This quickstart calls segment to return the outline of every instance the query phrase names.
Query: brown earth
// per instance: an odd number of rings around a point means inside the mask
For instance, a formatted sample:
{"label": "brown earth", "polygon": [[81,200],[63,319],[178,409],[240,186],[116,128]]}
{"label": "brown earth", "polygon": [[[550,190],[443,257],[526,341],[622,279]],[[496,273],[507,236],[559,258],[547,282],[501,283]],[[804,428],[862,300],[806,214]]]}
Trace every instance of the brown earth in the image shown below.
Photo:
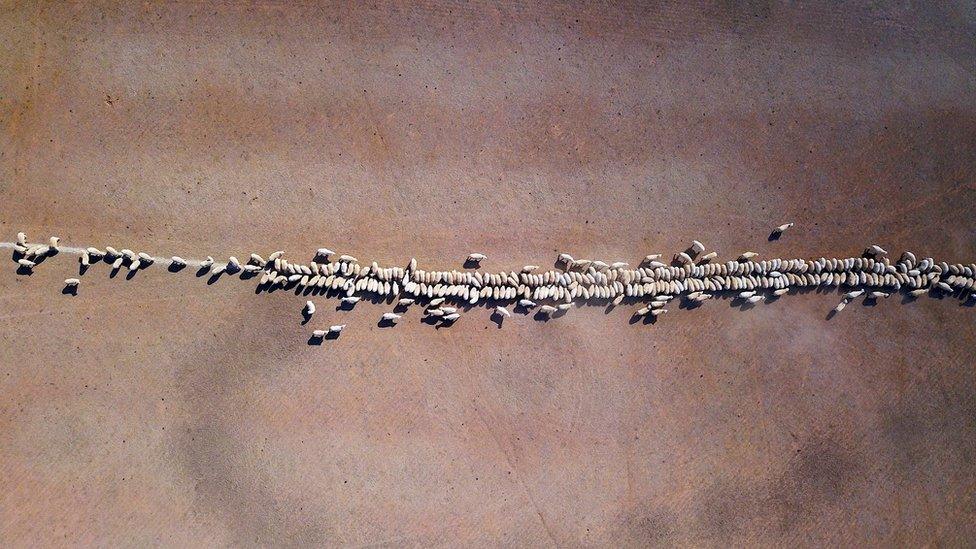
{"label": "brown earth", "polygon": [[[66,245],[111,245],[167,255],[223,257],[283,248],[298,259],[322,245],[381,262],[452,268],[470,251],[484,251],[493,269],[550,262],[558,251],[615,261],[681,249],[694,237],[727,256],[749,249],[782,257],[856,254],[869,242],[951,261],[976,261],[976,7],[951,3],[861,7],[821,2],[771,6],[762,2],[695,4],[437,2],[418,3],[216,2],[3,2],[0,19],[0,235],[62,236]],[[128,280],[97,266],[85,275],[77,298],[60,294],[60,281],[78,272],[74,257],[61,256],[28,277],[0,272],[0,537],[5,545],[697,545],[966,545],[976,537],[976,310],[951,299],[854,305],[828,321],[836,296],[801,294],[743,312],[717,301],[694,311],[675,310],[655,324],[629,323],[630,310],[587,307],[546,324],[517,316],[496,327],[483,307],[469,312],[451,329],[434,330],[413,309],[396,329],[375,326],[384,306],[365,303],[345,314],[322,298],[313,324],[348,323],[341,339],[310,347],[298,313],[305,298],[282,292],[256,296],[253,284],[149,269]],[[797,224],[780,242],[766,242],[769,229],[788,220]]]}

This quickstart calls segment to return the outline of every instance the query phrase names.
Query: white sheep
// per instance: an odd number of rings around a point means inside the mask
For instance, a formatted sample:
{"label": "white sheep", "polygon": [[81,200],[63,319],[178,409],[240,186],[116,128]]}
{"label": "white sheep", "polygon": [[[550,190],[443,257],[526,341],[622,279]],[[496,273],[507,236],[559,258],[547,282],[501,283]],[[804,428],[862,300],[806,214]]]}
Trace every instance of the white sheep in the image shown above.
{"label": "white sheep", "polygon": [[505,307],[501,306],[496,306],[495,308],[495,312],[501,316],[504,317],[510,317],[511,313]]}

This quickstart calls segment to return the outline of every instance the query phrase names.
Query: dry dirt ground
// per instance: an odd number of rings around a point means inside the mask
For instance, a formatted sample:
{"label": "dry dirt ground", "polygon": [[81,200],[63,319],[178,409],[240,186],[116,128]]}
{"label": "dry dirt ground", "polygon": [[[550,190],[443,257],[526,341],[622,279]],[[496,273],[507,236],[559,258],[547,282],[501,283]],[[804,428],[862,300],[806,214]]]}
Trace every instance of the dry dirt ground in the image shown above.
{"label": "dry dirt ground", "polygon": [[[113,245],[165,255],[224,257],[284,248],[296,259],[323,245],[380,262],[452,268],[470,251],[484,251],[495,269],[550,263],[558,251],[616,261],[682,249],[694,237],[727,256],[749,249],[783,257],[857,254],[869,242],[952,261],[976,261],[976,9],[972,4],[843,6],[824,3],[649,4],[445,2],[379,4],[296,2],[3,2],[0,12],[0,240],[59,234],[67,245]],[[29,277],[15,275],[12,262],[0,272],[0,537],[5,545],[511,545],[964,545],[976,538],[976,310],[949,299],[855,305],[827,321],[836,295],[793,295],[745,312],[714,301],[695,311],[675,310],[653,326],[629,322],[630,310],[586,307],[548,324],[517,316],[498,328],[483,308],[470,311],[451,329],[434,330],[413,311],[394,329],[376,327],[385,306],[365,303],[346,314],[321,299],[314,324],[348,323],[341,339],[310,347],[298,312],[305,298],[284,292],[256,296],[253,283],[148,269],[129,281],[98,266],[84,276],[78,297],[61,295],[61,280],[77,273],[76,257],[57,257]],[[798,224],[781,242],[767,242],[768,229],[789,220]]]}

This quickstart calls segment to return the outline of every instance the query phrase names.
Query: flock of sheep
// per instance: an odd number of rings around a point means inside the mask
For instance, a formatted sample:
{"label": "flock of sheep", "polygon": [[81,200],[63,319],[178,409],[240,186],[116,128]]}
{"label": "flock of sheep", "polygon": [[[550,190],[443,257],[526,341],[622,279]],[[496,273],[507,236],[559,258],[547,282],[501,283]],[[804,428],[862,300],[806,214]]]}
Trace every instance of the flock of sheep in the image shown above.
{"label": "flock of sheep", "polygon": [[[499,320],[512,315],[508,307],[546,319],[564,314],[576,304],[589,302],[619,304],[626,300],[642,304],[634,315],[650,319],[668,313],[668,304],[680,299],[695,305],[718,296],[731,297],[747,306],[783,295],[794,289],[839,288],[848,290],[834,310],[834,315],[859,296],[869,299],[885,298],[900,290],[915,298],[929,292],[956,294],[967,299],[976,299],[976,264],[947,264],[905,252],[894,263],[883,248],[872,244],[861,257],[805,259],[759,259],[757,252],[744,252],[732,261],[716,262],[717,252],[704,253],[706,247],[696,239],[686,251],[676,254],[669,264],[658,254],[647,255],[636,267],[622,261],[609,264],[600,260],[576,259],[565,253],[558,255],[555,269],[545,270],[530,264],[517,271],[486,272],[479,270],[430,271],[419,268],[415,258],[405,267],[382,267],[375,262],[362,265],[355,257],[320,248],[309,263],[290,262],[280,250],[265,258],[253,252],[244,263],[231,256],[227,262],[189,260],[180,257],[160,258],[127,249],[61,248],[59,237],[51,237],[47,244],[31,244],[22,232],[13,246],[18,269],[26,275],[46,259],[65,251],[79,256],[81,274],[91,265],[104,261],[114,270],[138,271],[161,263],[174,273],[194,265],[200,274],[239,274],[242,279],[257,278],[260,291],[290,290],[307,295],[334,295],[340,297],[342,306],[349,309],[365,296],[395,304],[394,311],[382,313],[380,324],[395,325],[404,310],[415,304],[424,304],[427,321],[448,326],[462,317],[458,307],[488,302]],[[311,332],[313,340],[338,337],[345,324]],[[479,268],[488,257],[477,252],[467,256],[466,267]],[[302,312],[308,321],[315,312],[314,302],[307,301]],[[76,293],[80,278],[65,279],[66,290]],[[775,228],[775,237],[791,227],[792,223]]]}

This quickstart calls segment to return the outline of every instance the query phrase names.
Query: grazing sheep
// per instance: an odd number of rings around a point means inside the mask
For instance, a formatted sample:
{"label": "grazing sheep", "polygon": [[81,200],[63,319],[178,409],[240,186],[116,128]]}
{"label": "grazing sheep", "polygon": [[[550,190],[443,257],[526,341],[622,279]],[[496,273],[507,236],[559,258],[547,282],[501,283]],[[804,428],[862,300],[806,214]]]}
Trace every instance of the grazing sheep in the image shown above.
{"label": "grazing sheep", "polygon": [[511,313],[505,307],[501,306],[496,306],[495,308],[495,312],[501,316],[504,317],[510,317]]}
{"label": "grazing sheep", "polygon": [[668,309],[653,309],[655,310],[651,310],[649,314],[655,317],[668,313]]}
{"label": "grazing sheep", "polygon": [[428,306],[432,307],[436,307],[440,305],[446,301],[446,299],[442,297],[438,297],[438,298],[431,299],[428,304]]}
{"label": "grazing sheep", "polygon": [[150,255],[146,253],[142,252],[140,252],[137,254],[140,259],[143,264],[144,262],[147,266],[148,265],[152,264],[154,262],[154,258]]}
{"label": "grazing sheep", "polygon": [[274,252],[270,254],[268,258],[268,262],[273,262],[277,259],[281,258],[284,254],[284,250],[280,250]]}
{"label": "grazing sheep", "polygon": [[747,303],[752,304],[754,304],[762,301],[766,298],[765,297],[761,295],[755,295],[746,299]]}
{"label": "grazing sheep", "polygon": [[65,286],[70,288],[72,287],[76,287],[80,284],[80,280],[77,278],[69,278],[64,280],[64,282]]}
{"label": "grazing sheep", "polygon": [[848,302],[848,301],[844,300],[839,303],[834,307],[833,312],[837,313],[841,312],[846,306]]}
{"label": "grazing sheep", "polygon": [[794,226],[794,223],[790,222],[779,226],[774,229],[772,233],[777,236],[782,235],[785,231]]}
{"label": "grazing sheep", "polygon": [[335,334],[339,334],[346,326],[346,324],[342,324],[338,325],[333,325],[329,327],[329,333]]}
{"label": "grazing sheep", "polygon": [[472,253],[467,256],[467,261],[474,263],[479,263],[487,258],[487,256],[483,254],[479,253]]}
{"label": "grazing sheep", "polygon": [[36,265],[36,263],[27,259],[22,258],[17,260],[18,265],[25,268],[29,269],[33,269]]}
{"label": "grazing sheep", "polygon": [[717,252],[712,251],[707,254],[704,255],[699,258],[699,263],[704,263],[710,261],[714,259],[718,256]]}
{"label": "grazing sheep", "polygon": [[849,292],[844,295],[845,300],[852,300],[857,298],[864,294],[865,291],[862,288],[861,290],[857,290]]}
{"label": "grazing sheep", "polygon": [[90,265],[90,257],[88,252],[87,251],[83,251],[79,257],[79,261],[82,266],[86,266],[86,267]]}
{"label": "grazing sheep", "polygon": [[704,244],[697,240],[693,240],[692,243],[691,250],[696,254],[703,252],[705,248]]}
{"label": "grazing sheep", "polygon": [[533,308],[537,306],[536,302],[533,301],[528,299],[522,299],[518,301],[518,305],[526,309]]}
{"label": "grazing sheep", "polygon": [[674,256],[674,260],[682,264],[683,265],[693,263],[691,256],[684,252],[679,252]]}
{"label": "grazing sheep", "polygon": [[209,256],[207,256],[206,260],[202,261],[200,267],[204,270],[210,269],[214,264],[215,261],[213,257]]}
{"label": "grazing sheep", "polygon": [[187,263],[188,262],[184,259],[178,256],[172,256],[171,260],[171,264],[177,267],[185,267]]}
{"label": "grazing sheep", "polygon": [[50,249],[56,251],[58,250],[58,246],[61,239],[60,238],[55,236],[51,236],[49,240],[49,245]]}
{"label": "grazing sheep", "polygon": [[383,321],[390,322],[395,324],[398,320],[402,318],[402,316],[392,312],[388,312],[382,314],[381,320]]}
{"label": "grazing sheep", "polygon": [[872,256],[884,256],[889,253],[878,245],[870,245],[865,251],[865,255]]}
{"label": "grazing sheep", "polygon": [[120,254],[120,252],[113,247],[111,246],[106,246],[105,251],[106,249],[106,255],[111,258],[117,257],[122,254]]}
{"label": "grazing sheep", "polygon": [[742,253],[738,258],[740,262],[743,262],[748,261],[758,256],[759,254],[755,252],[749,251]]}
{"label": "grazing sheep", "polygon": [[316,309],[314,303],[311,301],[307,301],[303,309],[303,313],[307,316],[311,316],[315,313]]}
{"label": "grazing sheep", "polygon": [[559,253],[557,261],[570,266],[575,262],[574,258],[570,254],[564,253]]}
{"label": "grazing sheep", "polygon": [[27,246],[27,238],[26,233],[22,232],[18,232],[17,235],[17,244],[21,245],[22,246]]}
{"label": "grazing sheep", "polygon": [[415,300],[412,298],[402,298],[397,301],[397,305],[405,307],[414,304]]}
{"label": "grazing sheep", "polygon": [[522,273],[530,273],[540,268],[539,266],[535,265],[525,265],[522,269]]}
{"label": "grazing sheep", "polygon": [[357,296],[349,296],[347,297],[343,297],[340,301],[344,304],[353,305],[357,303],[361,300],[361,298]]}
{"label": "grazing sheep", "polygon": [[339,261],[345,263],[358,263],[358,259],[356,257],[349,255],[342,255],[339,257]]}
{"label": "grazing sheep", "polygon": [[870,298],[875,299],[884,298],[888,298],[890,295],[890,293],[883,292],[879,291],[873,291],[868,294],[869,299]]}
{"label": "grazing sheep", "polygon": [[452,323],[459,319],[461,315],[458,313],[452,313],[444,315],[442,318],[443,321],[448,323]]}
{"label": "grazing sheep", "polygon": [[315,339],[323,339],[326,335],[327,332],[324,330],[313,330],[312,333],[312,337]]}
{"label": "grazing sheep", "polygon": [[625,268],[629,266],[630,265],[626,262],[618,261],[619,262],[615,262],[610,265],[610,269],[616,270],[620,270]]}
{"label": "grazing sheep", "polygon": [[327,248],[319,248],[316,252],[316,257],[321,257],[327,259],[331,256],[337,253]]}

